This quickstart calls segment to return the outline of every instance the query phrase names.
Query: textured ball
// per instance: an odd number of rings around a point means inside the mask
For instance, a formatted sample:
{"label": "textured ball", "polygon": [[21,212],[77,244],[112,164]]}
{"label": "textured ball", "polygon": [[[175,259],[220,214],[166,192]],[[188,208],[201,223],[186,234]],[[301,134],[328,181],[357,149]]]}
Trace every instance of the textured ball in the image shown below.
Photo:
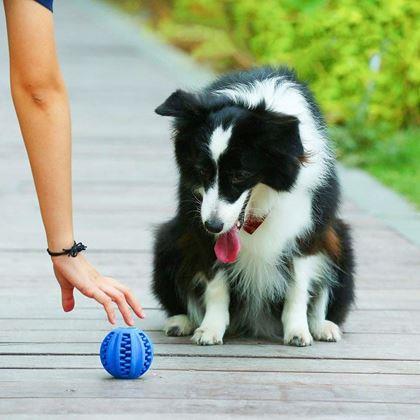
{"label": "textured ball", "polygon": [[153,358],[153,347],[152,343],[146,334],[137,328],[133,327],[123,328],[116,328],[107,335],[102,342],[100,350],[100,356],[101,362],[106,371],[116,378],[123,379],[134,379],[140,377],[150,368]]}

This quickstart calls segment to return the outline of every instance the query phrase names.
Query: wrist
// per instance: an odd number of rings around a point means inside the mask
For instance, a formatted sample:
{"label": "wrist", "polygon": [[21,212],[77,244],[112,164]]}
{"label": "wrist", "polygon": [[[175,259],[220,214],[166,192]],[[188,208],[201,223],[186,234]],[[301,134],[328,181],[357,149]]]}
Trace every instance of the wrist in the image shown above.
{"label": "wrist", "polygon": [[47,253],[52,257],[63,257],[61,256],[76,257],[81,252],[86,250],[88,248],[81,242],[77,243],[74,241],[72,246],[68,248],[64,248],[60,251],[53,251],[48,248]]}
{"label": "wrist", "polygon": [[48,238],[47,242],[48,246],[48,249],[53,252],[62,252],[64,248],[65,249],[68,249],[72,247],[75,241],[73,235],[65,235],[67,236],[51,238],[53,239]]}

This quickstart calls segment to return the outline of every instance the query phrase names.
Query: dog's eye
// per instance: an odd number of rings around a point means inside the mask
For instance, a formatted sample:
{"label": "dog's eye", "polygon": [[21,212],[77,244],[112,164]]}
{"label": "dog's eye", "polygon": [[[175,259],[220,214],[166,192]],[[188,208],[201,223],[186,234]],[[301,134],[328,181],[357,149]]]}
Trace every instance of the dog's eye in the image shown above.
{"label": "dog's eye", "polygon": [[237,173],[232,175],[231,182],[234,184],[239,184],[245,181],[246,180],[248,175],[244,173]]}
{"label": "dog's eye", "polygon": [[234,184],[238,184],[242,182],[243,181],[243,177],[235,175],[235,176],[232,177],[231,182]]}
{"label": "dog's eye", "polygon": [[201,178],[205,180],[209,180],[210,179],[212,175],[212,171],[208,168],[200,168],[199,167],[198,172]]}

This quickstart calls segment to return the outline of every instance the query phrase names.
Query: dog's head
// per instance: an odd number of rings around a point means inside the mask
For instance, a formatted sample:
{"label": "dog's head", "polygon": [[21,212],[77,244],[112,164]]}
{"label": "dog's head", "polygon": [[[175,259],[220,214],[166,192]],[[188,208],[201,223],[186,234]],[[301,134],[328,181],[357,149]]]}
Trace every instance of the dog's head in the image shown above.
{"label": "dog's head", "polygon": [[299,134],[299,120],[295,117],[267,110],[264,103],[253,109],[230,102],[227,98],[212,94],[198,95],[178,90],[155,110],[159,115],[175,117],[175,142],[177,162],[180,168],[182,181],[201,193],[201,219],[206,229],[213,234],[222,235],[230,232],[232,228],[242,223],[246,204],[251,191],[257,184],[262,183],[277,191],[287,191],[291,189],[296,180],[304,153]]}

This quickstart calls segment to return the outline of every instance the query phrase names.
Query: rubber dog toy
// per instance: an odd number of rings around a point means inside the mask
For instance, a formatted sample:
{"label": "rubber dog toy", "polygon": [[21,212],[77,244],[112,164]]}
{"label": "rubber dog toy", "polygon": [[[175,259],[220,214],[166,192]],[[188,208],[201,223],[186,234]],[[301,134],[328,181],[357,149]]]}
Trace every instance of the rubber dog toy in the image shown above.
{"label": "rubber dog toy", "polygon": [[114,377],[120,379],[135,379],[143,375],[150,368],[153,358],[153,345],[148,336],[143,331],[133,327],[121,327],[109,332],[102,342],[100,350],[100,360],[105,370]]}

